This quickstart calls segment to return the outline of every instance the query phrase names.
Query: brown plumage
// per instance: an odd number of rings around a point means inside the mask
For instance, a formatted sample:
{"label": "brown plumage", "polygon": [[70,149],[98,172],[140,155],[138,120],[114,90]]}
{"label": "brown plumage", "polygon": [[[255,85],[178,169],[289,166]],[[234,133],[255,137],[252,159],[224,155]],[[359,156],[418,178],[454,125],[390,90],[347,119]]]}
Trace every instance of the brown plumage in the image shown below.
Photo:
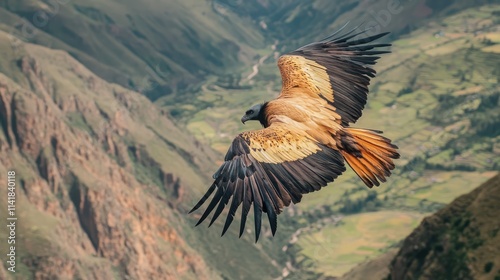
{"label": "brown plumage", "polygon": [[225,157],[225,161],[213,176],[214,182],[207,192],[191,211],[196,210],[216,191],[209,205],[199,220],[198,225],[215,209],[210,225],[217,219],[227,204],[231,203],[222,234],[224,234],[232,222],[237,208],[242,204],[240,236],[243,232],[250,206],[253,205],[255,224],[255,236],[257,241],[260,233],[262,212],[267,213],[273,235],[277,227],[277,216],[285,206],[300,202],[303,194],[318,190],[332,181],[345,171],[344,159],[369,188],[386,181],[395,167],[392,159],[398,159],[397,147],[375,130],[351,128],[349,124],[357,121],[366,103],[370,78],[375,77],[375,71],[370,66],[375,64],[379,54],[388,53],[377,48],[391,46],[387,44],[372,44],[373,41],[388,34],[384,33],[360,39],[354,39],[365,32],[355,34],[353,30],[341,36],[336,37],[339,32],[320,41],[303,47],[279,58],[278,63],[282,78],[282,90],[277,99],[251,107],[242,118],[242,122],[249,120],[259,120],[264,128],[239,134],[233,141]]}

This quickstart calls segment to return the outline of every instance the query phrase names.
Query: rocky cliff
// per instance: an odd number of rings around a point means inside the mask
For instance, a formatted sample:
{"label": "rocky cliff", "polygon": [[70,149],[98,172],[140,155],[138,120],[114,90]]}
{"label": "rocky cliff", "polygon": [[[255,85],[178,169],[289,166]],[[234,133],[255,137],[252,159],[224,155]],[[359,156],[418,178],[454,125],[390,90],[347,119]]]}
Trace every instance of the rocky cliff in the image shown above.
{"label": "rocky cliff", "polygon": [[[5,55],[0,60],[0,181],[7,182],[7,170],[16,171],[17,193],[17,261],[15,278],[28,279],[216,279],[222,274],[214,263],[207,264],[202,257],[210,249],[195,247],[203,231],[193,231],[192,222],[185,220],[186,211],[201,194],[209,177],[208,169],[212,168],[215,161],[212,150],[207,150],[171,122],[164,112],[156,107],[144,96],[100,79],[65,52],[30,44],[12,45],[10,35],[0,32],[0,47]],[[250,252],[258,250],[249,242],[243,248]],[[210,248],[225,247],[216,238]],[[7,200],[1,199],[2,221]],[[1,271],[2,279],[12,277],[10,272]],[[6,188],[1,188],[1,197],[6,197]],[[224,265],[226,269],[239,264]],[[1,243],[3,253],[7,243]]]}

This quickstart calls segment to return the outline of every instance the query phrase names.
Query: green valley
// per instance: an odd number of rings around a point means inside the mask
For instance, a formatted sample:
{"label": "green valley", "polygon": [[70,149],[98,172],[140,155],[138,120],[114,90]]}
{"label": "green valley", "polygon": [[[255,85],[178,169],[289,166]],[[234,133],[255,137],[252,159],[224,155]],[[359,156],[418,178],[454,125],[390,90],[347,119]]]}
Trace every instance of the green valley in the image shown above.
{"label": "green valley", "polygon": [[[13,276],[0,265],[0,279],[333,279],[363,279],[368,275],[381,279],[399,271],[390,265],[407,237],[424,219],[496,175],[500,167],[500,0],[423,1],[346,1],[342,2],[285,0],[131,1],[6,0],[0,3],[0,179],[6,182],[5,173],[14,167],[18,176],[19,215],[23,223],[19,230],[19,273]],[[277,97],[282,83],[276,63],[277,57],[304,44],[324,37],[350,20],[349,27],[370,27],[393,33],[381,41],[392,43],[392,53],[383,55],[375,67],[377,71],[362,118],[352,126],[383,130],[400,148],[401,157],[391,178],[378,188],[368,189],[350,169],[323,190],[305,195],[300,204],[289,206],[279,217],[278,231],[274,237],[265,222],[259,243],[253,240],[253,216],[248,222],[245,234],[238,239],[238,227],[233,225],[221,239],[221,220],[210,228],[194,226],[201,213],[186,214],[211,184],[211,178],[236,133],[261,127],[256,123],[241,124],[240,117],[249,106]],[[447,228],[449,236],[458,236],[452,227]],[[0,243],[0,251],[6,250],[6,243]]]}

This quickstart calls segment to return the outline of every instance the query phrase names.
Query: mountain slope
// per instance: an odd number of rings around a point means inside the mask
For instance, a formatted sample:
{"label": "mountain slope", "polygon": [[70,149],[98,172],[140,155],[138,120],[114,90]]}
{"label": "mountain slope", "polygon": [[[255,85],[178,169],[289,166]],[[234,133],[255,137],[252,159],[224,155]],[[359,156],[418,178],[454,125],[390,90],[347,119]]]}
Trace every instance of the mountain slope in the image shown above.
{"label": "mountain slope", "polygon": [[[7,170],[15,170],[17,183],[18,247],[17,277],[24,279],[123,279],[127,277],[138,279],[169,278],[176,279],[209,279],[247,277],[251,275],[271,275],[279,273],[267,253],[254,245],[250,240],[237,238],[236,232],[229,232],[228,241],[193,227],[193,220],[185,214],[205,189],[215,158],[214,153],[201,145],[171,122],[166,113],[152,104],[146,97],[99,78],[65,52],[31,44],[22,44],[13,49],[10,44],[9,35],[0,31],[0,48],[5,55],[0,61],[0,152],[0,179],[6,181]],[[239,264],[225,262],[236,257],[247,264],[249,271],[238,271]],[[208,258],[215,251],[228,256],[224,260]],[[234,240],[247,254],[242,256],[232,248]],[[0,245],[1,252],[7,251],[5,242]],[[0,207],[6,209],[6,200],[1,200]],[[2,188],[1,193],[6,198],[6,188]],[[5,210],[1,218],[5,220]]]}
{"label": "mountain slope", "polygon": [[216,3],[244,17],[249,17],[257,21],[264,27],[271,38],[277,39],[293,47],[298,47],[315,39],[319,36],[326,36],[328,32],[333,32],[335,28],[341,26],[347,22],[351,22],[355,25],[361,24],[365,27],[374,27],[374,32],[391,31],[393,38],[417,28],[424,22],[428,20],[435,20],[461,11],[468,8],[495,3],[500,3],[498,0],[488,0],[474,1],[464,0],[454,1],[440,0],[430,1],[422,0],[414,1],[408,0],[394,1],[390,0],[378,1],[355,0],[351,1],[339,1],[334,4],[328,0],[301,1],[297,0],[272,1],[268,0],[251,1],[235,0],[215,0]]}
{"label": "mountain slope", "polygon": [[401,248],[394,248],[374,259],[365,262],[355,267],[339,279],[345,280],[387,279],[496,279],[500,271],[497,264],[500,250],[497,233],[500,229],[500,225],[495,219],[500,209],[494,203],[499,200],[500,190],[500,173],[469,193],[461,196],[440,211],[424,219],[420,225],[408,236],[403,240]]}
{"label": "mountain slope", "polygon": [[404,241],[401,248],[391,264],[389,279],[500,279],[500,222],[498,218],[500,214],[500,173],[470,193],[456,199],[452,203],[435,214],[424,219],[420,225]]}
{"label": "mountain slope", "polygon": [[258,59],[269,45],[277,40],[280,51],[301,45],[326,34],[348,21],[353,21],[355,25],[364,23],[368,26],[375,26],[374,31],[392,30],[394,37],[409,32],[429,17],[438,17],[460,11],[471,6],[499,2],[498,0],[462,1],[366,1],[356,0],[340,2],[333,5],[327,0],[304,1],[290,0],[275,2],[265,0],[245,1],[236,0],[182,1],[143,1],[139,4],[133,1],[86,1],[82,3],[63,1],[6,0],[0,3],[0,28],[26,41],[68,51],[74,57],[99,76],[107,80],[144,93],[153,100],[170,94],[194,90],[209,76],[238,75]]}
{"label": "mountain slope", "polygon": [[[156,109],[149,108],[147,99],[115,85],[110,85],[98,78],[65,53],[33,45],[24,45],[21,50],[9,57],[10,63],[18,65],[17,82],[0,73],[0,98],[2,131],[0,140],[2,180],[9,170],[15,170],[17,183],[17,206],[20,223],[18,246],[18,272],[25,277],[41,279],[70,278],[94,279],[104,277],[122,277],[126,275],[136,278],[147,278],[164,274],[170,277],[193,277],[206,272],[209,279],[214,273],[203,260],[179,235],[172,208],[163,206],[168,203],[175,203],[175,199],[166,200],[167,194],[177,192],[181,200],[184,186],[201,184],[201,179],[194,172],[190,181],[185,181],[174,191],[174,184],[178,178],[178,169],[192,164],[178,156],[176,150],[197,149],[189,138],[184,135]],[[149,176],[143,178],[151,180],[163,178],[162,189],[148,181],[141,182],[134,176],[138,163],[132,160],[132,153],[142,156],[142,160],[153,165],[158,164],[147,150],[162,144],[162,151],[156,155],[177,160],[178,168],[171,164],[163,166],[156,178]],[[154,131],[159,127],[168,127],[172,146],[162,143],[162,131]],[[141,126],[142,119],[150,120],[150,128]],[[8,42],[6,33],[0,33],[2,42]]]}
{"label": "mountain slope", "polygon": [[157,1],[151,0],[138,2],[130,1],[86,1],[82,3],[71,1],[53,1],[7,0],[0,3],[0,23],[4,24],[4,30],[26,41],[65,50],[102,78],[145,93],[152,99],[180,90],[184,90],[192,84],[198,83],[208,74],[219,74],[228,73],[243,62],[252,60],[255,54],[254,49],[265,46],[265,40],[261,33],[251,24],[228,11],[224,13],[214,11],[210,1]]}

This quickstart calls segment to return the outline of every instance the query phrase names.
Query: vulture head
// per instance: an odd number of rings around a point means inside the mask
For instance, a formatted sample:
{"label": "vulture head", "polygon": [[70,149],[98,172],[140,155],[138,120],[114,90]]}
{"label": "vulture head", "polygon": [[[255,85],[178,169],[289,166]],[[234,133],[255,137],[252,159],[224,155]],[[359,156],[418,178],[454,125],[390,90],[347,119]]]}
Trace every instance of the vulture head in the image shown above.
{"label": "vulture head", "polygon": [[241,120],[244,125],[246,121],[251,120],[260,120],[260,115],[261,111],[263,108],[264,104],[257,104],[253,106],[246,111],[244,116],[241,119]]}

